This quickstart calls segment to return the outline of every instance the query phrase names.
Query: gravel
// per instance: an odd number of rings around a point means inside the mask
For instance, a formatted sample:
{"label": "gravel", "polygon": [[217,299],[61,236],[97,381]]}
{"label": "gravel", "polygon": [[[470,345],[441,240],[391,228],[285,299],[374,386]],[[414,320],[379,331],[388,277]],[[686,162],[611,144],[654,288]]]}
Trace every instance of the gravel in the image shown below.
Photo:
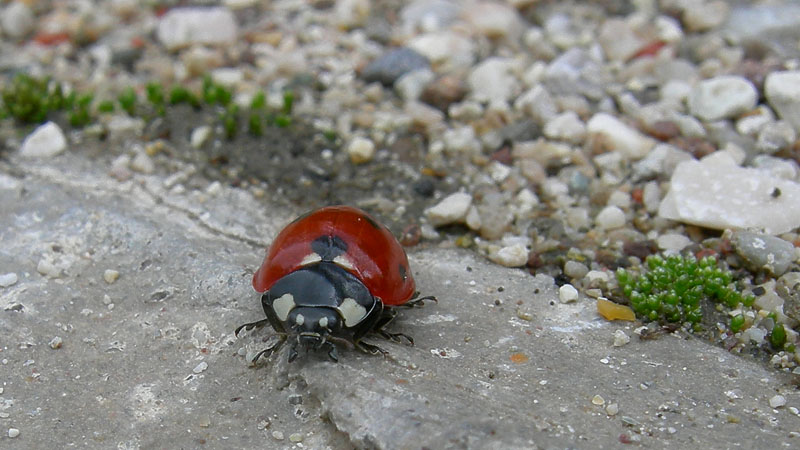
{"label": "gravel", "polygon": [[[5,2],[0,17],[2,86],[17,72],[51,76],[67,90],[94,92],[96,102],[115,99],[129,85],[142,97],[147,82],[184,85],[197,92],[204,74],[229,87],[243,115],[255,93],[265,91],[269,108],[280,109],[286,89],[295,94],[291,127],[273,127],[260,137],[247,136],[242,126],[236,139],[227,142],[217,120],[222,107],[171,109],[163,118],[144,108],[134,118],[116,108],[85,129],[70,127],[63,116],[36,127],[11,125],[0,129],[5,156],[28,158],[28,164],[47,164],[78,152],[94,160],[118,183],[107,192],[151,192],[156,196],[150,207],[172,206],[171,197],[212,230],[224,221],[239,238],[253,225],[237,221],[234,200],[209,214],[203,207],[232,186],[256,201],[277,201],[298,213],[322,204],[352,203],[374,212],[411,245],[466,248],[497,264],[557,278],[561,301],[581,305],[581,293],[625,301],[616,289],[614,269],[637,265],[654,252],[713,255],[737,271],[734,283],[744,291],[765,287],[745,329],[736,334],[722,328],[714,339],[738,353],[754,347],[777,356],[775,366],[789,371],[800,363],[800,352],[769,348],[770,314],[796,309],[796,294],[774,285],[775,278],[800,274],[797,248],[800,244],[800,91],[798,6],[790,2],[661,1],[619,2],[478,2],[432,1],[396,2],[357,0],[268,2],[227,1],[218,6],[144,6],[127,0],[111,2],[68,2],[49,8],[34,2]],[[61,283],[92,255],[64,252],[66,243],[43,243],[29,251],[30,268],[3,267],[0,286],[14,297],[19,284],[33,276]],[[96,269],[110,290],[136,279],[136,272]],[[92,318],[121,301],[112,295],[101,307],[80,305]],[[23,191],[24,178],[17,187],[1,185],[3,196]],[[795,321],[785,320],[789,341],[796,342]],[[712,314],[704,318],[706,325],[728,322]],[[299,435],[310,447],[313,436]]]}

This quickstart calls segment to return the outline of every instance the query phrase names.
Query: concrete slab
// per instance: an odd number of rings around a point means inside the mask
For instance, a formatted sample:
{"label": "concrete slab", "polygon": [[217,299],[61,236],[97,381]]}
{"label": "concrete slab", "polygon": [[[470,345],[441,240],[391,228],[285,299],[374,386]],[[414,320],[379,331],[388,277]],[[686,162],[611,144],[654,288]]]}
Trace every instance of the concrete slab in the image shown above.
{"label": "concrete slab", "polygon": [[[393,356],[385,360],[342,348],[338,365],[319,354],[304,355],[289,365],[283,352],[252,368],[244,356],[262,348],[270,330],[253,331],[238,339],[232,335],[236,325],[261,318],[260,305],[249,281],[273,235],[298,212],[274,207],[239,189],[210,184],[188,166],[177,167],[172,176],[138,174],[122,182],[108,176],[106,166],[71,152],[43,161],[18,160],[13,154],[0,163],[0,274],[15,273],[19,281],[0,290],[0,428],[3,447],[12,448],[379,448],[383,449],[452,448],[617,448],[629,442],[652,448],[774,448],[798,445],[800,395],[782,375],[694,338],[684,339],[669,335],[643,342],[633,334],[634,324],[609,323],[597,317],[593,300],[582,298],[575,304],[561,304],[551,278],[494,266],[466,251],[432,248],[409,251],[419,289],[441,302],[403,311],[391,329],[413,335],[418,345],[411,347],[375,340]],[[614,331],[621,329],[633,338],[627,346],[612,347]],[[769,399],[784,395],[787,405],[773,410]],[[18,437],[6,437],[10,428],[21,430]]]}

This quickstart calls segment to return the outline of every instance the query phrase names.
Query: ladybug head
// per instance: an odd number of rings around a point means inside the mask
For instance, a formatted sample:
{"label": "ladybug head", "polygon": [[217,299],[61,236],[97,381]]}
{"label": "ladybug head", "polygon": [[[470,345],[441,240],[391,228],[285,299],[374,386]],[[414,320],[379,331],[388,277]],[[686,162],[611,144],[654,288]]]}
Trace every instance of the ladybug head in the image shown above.
{"label": "ladybug head", "polygon": [[[294,345],[300,345],[308,349],[318,349],[325,345],[332,347],[328,337],[351,340],[354,333],[372,321],[380,312],[379,301],[373,297],[361,281],[334,263],[324,261],[292,272],[279,279],[264,296],[262,301],[265,312],[276,330],[296,338]],[[293,351],[290,355],[290,359],[297,355]]]}

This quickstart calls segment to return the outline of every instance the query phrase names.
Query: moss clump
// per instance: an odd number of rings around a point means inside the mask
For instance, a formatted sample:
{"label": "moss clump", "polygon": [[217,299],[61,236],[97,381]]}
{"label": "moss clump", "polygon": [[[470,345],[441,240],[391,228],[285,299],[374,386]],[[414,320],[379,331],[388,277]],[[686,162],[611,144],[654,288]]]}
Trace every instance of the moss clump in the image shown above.
{"label": "moss clump", "polygon": [[[755,297],[743,295],[733,287],[731,273],[718,267],[716,259],[711,256],[698,260],[692,256],[673,255],[666,257],[655,255],[647,258],[646,263],[647,270],[637,276],[622,268],[617,270],[616,276],[623,294],[629,299],[636,315],[645,320],[678,323],[688,323],[697,329],[702,318],[701,301],[706,299],[722,303],[732,309],[740,304],[751,306]],[[740,330],[743,323],[737,326]]]}

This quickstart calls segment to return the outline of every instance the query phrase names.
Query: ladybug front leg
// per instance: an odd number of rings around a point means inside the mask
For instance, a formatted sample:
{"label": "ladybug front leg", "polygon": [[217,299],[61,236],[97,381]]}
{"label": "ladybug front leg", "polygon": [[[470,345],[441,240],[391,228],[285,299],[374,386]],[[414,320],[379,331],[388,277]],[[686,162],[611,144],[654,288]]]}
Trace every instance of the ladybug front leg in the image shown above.
{"label": "ladybug front leg", "polygon": [[413,296],[410,300],[403,304],[396,306],[400,307],[404,307],[408,308],[419,307],[424,306],[425,301],[432,301],[438,304],[438,299],[434,296],[430,296],[418,297],[420,293],[416,291]]}
{"label": "ladybug front leg", "polygon": [[389,323],[393,321],[397,314],[396,310],[386,308],[377,322],[372,331],[379,334],[386,339],[396,343],[401,343],[401,338],[406,340],[407,344],[414,347],[414,341],[412,337],[402,333],[391,333],[384,330],[384,329]]}

